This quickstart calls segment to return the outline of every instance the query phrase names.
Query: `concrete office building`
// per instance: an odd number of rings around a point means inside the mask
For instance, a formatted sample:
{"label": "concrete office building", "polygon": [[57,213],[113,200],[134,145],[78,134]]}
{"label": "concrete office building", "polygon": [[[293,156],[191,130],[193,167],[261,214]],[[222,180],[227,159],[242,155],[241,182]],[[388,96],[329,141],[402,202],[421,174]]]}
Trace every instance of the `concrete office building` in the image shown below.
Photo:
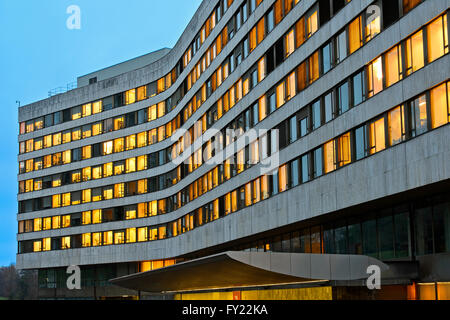
{"label": "concrete office building", "polygon": [[[164,49],[78,78],[78,88],[19,108],[19,124],[18,269],[39,269],[39,298],[247,299],[450,299],[450,81],[448,0],[204,0],[173,49]],[[72,264],[81,268],[81,290],[68,290],[66,268]],[[381,268],[381,290],[370,290],[366,285],[371,264]]]}

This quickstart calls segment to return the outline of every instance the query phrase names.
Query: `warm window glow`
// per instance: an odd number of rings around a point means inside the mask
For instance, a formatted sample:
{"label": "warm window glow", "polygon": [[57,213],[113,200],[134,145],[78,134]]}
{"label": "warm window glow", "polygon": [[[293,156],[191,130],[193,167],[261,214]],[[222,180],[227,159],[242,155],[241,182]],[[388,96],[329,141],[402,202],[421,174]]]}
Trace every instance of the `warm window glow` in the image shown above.
{"label": "warm window glow", "polygon": [[389,145],[394,145],[404,140],[405,136],[405,123],[404,119],[403,106],[399,106],[394,109],[388,113],[388,129],[389,141]]}
{"label": "warm window glow", "polygon": [[91,234],[89,233],[85,233],[83,234],[82,235],[82,247],[90,247],[91,245]]}
{"label": "warm window glow", "polygon": [[136,102],[136,89],[132,89],[125,92],[125,103],[126,105],[131,104]]}
{"label": "warm window glow", "polygon": [[373,154],[382,150],[385,149],[386,145],[385,140],[385,129],[384,118],[380,118],[380,119],[371,123],[369,127],[370,152],[370,154]]}
{"label": "warm window glow", "polygon": [[286,165],[282,165],[279,169],[278,175],[279,181],[279,192],[281,192],[287,190],[288,186],[288,179],[287,181],[288,171],[287,173],[288,166]]}
{"label": "warm window glow", "polygon": [[328,173],[335,170],[336,169],[335,158],[335,142],[336,141],[332,140],[326,143],[325,144],[323,149],[324,163],[324,169],[325,173]]}
{"label": "warm window glow", "polygon": [[285,37],[285,53],[286,57],[287,57],[294,52],[295,48],[294,39],[294,30],[291,30]]}
{"label": "warm window glow", "polygon": [[61,240],[61,249],[69,249],[71,246],[70,236],[65,236],[67,237],[62,237]]}
{"label": "warm window glow", "polygon": [[307,19],[307,36],[308,38],[314,33],[318,30],[318,16],[317,11],[314,11]]}
{"label": "warm window glow", "polygon": [[351,161],[351,151],[350,136],[350,132],[347,133],[339,137],[337,141],[338,145],[338,164],[340,167],[349,164]]}
{"label": "warm window glow", "polygon": [[449,52],[448,39],[447,14],[435,20],[427,26],[428,50],[428,62],[431,62],[445,54]]}
{"label": "warm window glow", "polygon": [[430,96],[431,100],[430,106],[431,112],[431,127],[436,128],[447,123],[448,123],[450,114],[449,109],[447,95],[447,85],[445,83],[431,90]]}
{"label": "warm window glow", "polygon": [[349,51],[351,55],[354,52],[362,46],[362,31],[361,20],[361,16],[360,16],[351,22],[348,28],[349,36]]}
{"label": "warm window glow", "polygon": [[383,89],[383,77],[382,64],[382,60],[381,56],[368,65],[368,73],[369,97],[373,96],[379,92]]}
{"label": "warm window glow", "polygon": [[388,87],[402,79],[402,55],[400,46],[396,46],[388,52],[385,57],[386,77],[386,86]]}
{"label": "warm window glow", "polygon": [[[365,34],[366,38],[365,41],[367,42],[371,40],[374,36],[380,33],[381,27],[381,21],[379,13],[376,13],[376,11],[370,14],[371,21],[370,22],[366,24]],[[365,17],[368,18],[369,16]]]}
{"label": "warm window glow", "polygon": [[424,55],[423,38],[423,34],[422,30],[421,30],[406,40],[405,46],[406,48],[406,74],[408,75],[418,70],[424,66]]}

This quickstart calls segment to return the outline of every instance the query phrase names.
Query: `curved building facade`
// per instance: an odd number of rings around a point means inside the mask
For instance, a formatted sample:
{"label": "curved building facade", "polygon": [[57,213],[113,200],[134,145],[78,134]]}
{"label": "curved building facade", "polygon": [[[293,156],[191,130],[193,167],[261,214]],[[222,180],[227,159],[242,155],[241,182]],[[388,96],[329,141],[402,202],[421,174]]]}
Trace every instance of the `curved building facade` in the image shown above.
{"label": "curved building facade", "polygon": [[[343,298],[449,299],[450,295],[450,179],[450,131],[449,28],[447,0],[358,0],[204,0],[173,49],[163,49],[78,78],[78,88],[19,108],[18,243],[17,268],[38,270],[40,298],[110,298],[114,297],[259,299],[292,298],[338,299]],[[368,265],[381,266],[381,289],[371,291],[365,284]],[[81,289],[69,290],[66,285],[68,265],[81,269]],[[227,282],[217,278],[217,269],[227,275]]]}

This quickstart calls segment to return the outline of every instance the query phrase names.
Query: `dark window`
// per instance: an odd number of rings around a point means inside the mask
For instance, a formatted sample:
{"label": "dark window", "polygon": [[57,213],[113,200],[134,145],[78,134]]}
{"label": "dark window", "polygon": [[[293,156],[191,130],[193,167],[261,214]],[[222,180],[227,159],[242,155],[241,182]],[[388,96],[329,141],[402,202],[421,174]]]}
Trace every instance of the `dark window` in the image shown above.
{"label": "dark window", "polygon": [[363,222],[362,225],[363,247],[363,254],[368,256],[377,257],[377,236],[376,221],[375,219],[371,219]]}
{"label": "dark window", "polygon": [[419,255],[429,254],[433,253],[433,233],[431,207],[427,207],[425,208],[417,209],[415,213],[415,228],[416,250],[416,254]]}
{"label": "dark window", "polygon": [[377,219],[378,227],[378,235],[380,251],[380,259],[390,259],[394,257],[394,241],[393,237],[394,233],[393,226],[393,218],[390,214],[386,216]]}

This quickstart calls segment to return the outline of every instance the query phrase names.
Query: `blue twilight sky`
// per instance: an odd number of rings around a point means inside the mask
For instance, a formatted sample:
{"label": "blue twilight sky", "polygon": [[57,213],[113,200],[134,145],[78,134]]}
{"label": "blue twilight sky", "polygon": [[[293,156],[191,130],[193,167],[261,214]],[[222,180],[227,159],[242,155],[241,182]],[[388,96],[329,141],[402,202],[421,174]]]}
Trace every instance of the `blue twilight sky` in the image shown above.
{"label": "blue twilight sky", "polygon": [[[153,51],[165,47],[173,47],[200,4],[202,0],[129,0],[125,1],[113,0],[0,0],[0,106],[1,110],[0,141],[0,267],[14,262],[17,249],[16,239],[17,225],[16,219],[17,207],[17,177],[18,167],[17,160],[18,148],[17,99],[23,105],[46,98],[49,90],[76,81],[77,77]],[[69,30],[66,26],[66,22],[70,15],[65,12],[70,5],[78,5],[81,11],[81,30]]]}

